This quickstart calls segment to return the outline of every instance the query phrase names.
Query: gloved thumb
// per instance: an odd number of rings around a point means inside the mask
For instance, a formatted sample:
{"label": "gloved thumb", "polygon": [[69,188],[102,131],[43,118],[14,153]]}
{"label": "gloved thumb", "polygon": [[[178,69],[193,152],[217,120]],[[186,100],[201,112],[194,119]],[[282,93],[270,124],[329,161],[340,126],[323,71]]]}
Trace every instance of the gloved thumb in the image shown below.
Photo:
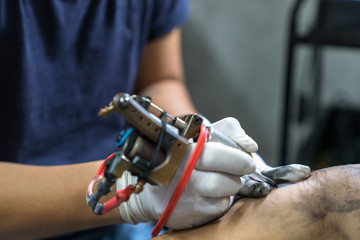
{"label": "gloved thumb", "polygon": [[245,150],[248,152],[254,153],[258,151],[258,146],[256,142],[249,136],[245,133],[244,129],[241,126],[238,120],[232,117],[228,117],[221,120],[212,124],[212,127],[219,131],[223,134],[230,138],[243,148]]}

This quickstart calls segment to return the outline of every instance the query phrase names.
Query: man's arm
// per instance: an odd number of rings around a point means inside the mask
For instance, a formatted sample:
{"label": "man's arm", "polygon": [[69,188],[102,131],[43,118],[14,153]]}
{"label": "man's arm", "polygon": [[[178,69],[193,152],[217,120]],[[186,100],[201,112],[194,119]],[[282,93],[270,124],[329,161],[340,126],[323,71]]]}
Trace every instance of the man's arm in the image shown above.
{"label": "man's arm", "polygon": [[188,92],[185,85],[181,53],[181,44],[180,29],[176,28],[166,35],[149,43],[144,50],[144,52],[140,63],[139,72],[136,83],[135,90],[138,94],[150,96],[155,104],[162,108],[170,114],[176,116],[195,112],[195,108],[192,103]]}
{"label": "man's arm", "polygon": [[[81,230],[123,222],[117,209],[102,216],[96,216],[86,204],[85,197],[86,188],[100,166],[100,162],[93,162],[73,165],[48,167],[32,166],[0,162],[0,173],[1,177],[0,186],[1,191],[0,210],[2,217],[0,221],[0,239],[23,238],[27,239],[44,237],[61,233]],[[180,30],[176,29],[165,36],[151,42],[145,47],[139,70],[136,88],[138,93],[151,96],[154,102],[173,115],[179,115],[195,111],[188,94],[184,82],[180,46]],[[109,193],[108,198],[114,195]]]}
{"label": "man's arm", "polygon": [[0,162],[0,177],[1,200],[0,209],[1,214],[0,223],[0,239],[29,239],[40,238],[57,234],[113,224],[122,222],[119,212],[116,210],[102,216],[96,216],[87,205],[85,199],[85,192],[89,183],[94,176],[101,163],[98,161],[86,163],[62,166],[31,166],[19,164]]}
{"label": "man's arm", "polygon": [[187,231],[171,232],[158,237],[157,239],[245,239],[284,239],[288,240],[295,239],[357,239],[360,235],[360,165],[346,165],[317,171],[313,172],[311,178],[293,185],[274,190],[266,197],[258,199],[243,199],[237,202],[230,210],[227,214],[218,220],[205,226]]}

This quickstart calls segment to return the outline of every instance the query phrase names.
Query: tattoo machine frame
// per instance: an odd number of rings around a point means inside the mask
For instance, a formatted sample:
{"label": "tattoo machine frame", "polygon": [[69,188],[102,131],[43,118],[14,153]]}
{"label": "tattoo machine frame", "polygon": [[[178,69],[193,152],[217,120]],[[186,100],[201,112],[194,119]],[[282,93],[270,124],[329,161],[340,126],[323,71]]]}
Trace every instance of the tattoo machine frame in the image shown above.
{"label": "tattoo machine frame", "polygon": [[[177,170],[184,155],[187,147],[191,141],[195,141],[198,136],[203,120],[200,116],[196,114],[186,115],[182,117],[172,117],[163,110],[151,102],[150,97],[143,97],[136,95],[130,95],[126,93],[120,93],[115,95],[109,106],[102,108],[99,112],[99,116],[105,116],[113,112],[119,113],[127,122],[127,127],[119,135],[116,142],[117,147],[114,153],[107,158],[92,181],[91,181],[87,190],[86,197],[87,203],[97,215],[101,215],[120,205],[123,201],[127,201],[131,193],[140,193],[145,183],[162,186],[169,183]],[[122,191],[118,191],[116,197],[109,201],[102,204],[99,203],[100,198],[109,193],[117,178],[120,178],[125,170],[129,171],[133,175],[138,177],[138,183],[134,186],[130,186]],[[97,191],[93,194],[92,189],[96,182],[98,182]]]}

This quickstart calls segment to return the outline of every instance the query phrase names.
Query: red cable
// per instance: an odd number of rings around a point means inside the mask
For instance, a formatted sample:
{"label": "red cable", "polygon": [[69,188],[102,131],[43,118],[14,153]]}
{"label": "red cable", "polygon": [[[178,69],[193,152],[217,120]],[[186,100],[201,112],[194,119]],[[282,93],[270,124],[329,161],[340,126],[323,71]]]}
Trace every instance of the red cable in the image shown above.
{"label": "red cable", "polygon": [[106,161],[112,158],[115,154],[116,153],[113,153],[107,157],[102,163],[93,179],[89,184],[86,193],[86,195],[88,195],[92,194],[92,190],[95,183],[99,181],[103,178],[103,174],[105,169],[105,165]]}
{"label": "red cable", "polygon": [[126,187],[126,188],[118,190],[116,193],[116,196],[107,201],[103,204],[103,207],[102,214],[105,214],[114,208],[120,205],[122,202],[127,201],[128,201],[131,195],[134,191],[134,186],[130,185]]}
{"label": "red cable", "polygon": [[[114,208],[118,206],[123,202],[128,200],[133,192],[134,192],[134,186],[130,185],[124,189],[121,189],[116,192],[116,196],[107,201],[103,204],[103,209],[101,214],[104,214],[108,212]],[[100,181],[103,177],[105,169],[105,165],[106,161],[112,158],[116,154],[114,153],[113,153],[105,159],[99,168],[95,176],[88,186],[86,194],[89,196],[92,195],[92,189],[96,182]]]}
{"label": "red cable", "polygon": [[188,161],[183,173],[173,194],[167,206],[159,220],[151,233],[153,237],[157,236],[161,230],[165,225],[176,205],[183,191],[192,172],[203,149],[206,140],[208,136],[208,129],[203,125],[201,125],[200,132],[197,142],[196,146],[191,156]]}
{"label": "red cable", "polygon": [[112,158],[115,154],[116,153],[113,153],[107,157],[103,162],[99,168],[96,174],[97,175],[103,175],[105,169],[105,165],[106,161]]}

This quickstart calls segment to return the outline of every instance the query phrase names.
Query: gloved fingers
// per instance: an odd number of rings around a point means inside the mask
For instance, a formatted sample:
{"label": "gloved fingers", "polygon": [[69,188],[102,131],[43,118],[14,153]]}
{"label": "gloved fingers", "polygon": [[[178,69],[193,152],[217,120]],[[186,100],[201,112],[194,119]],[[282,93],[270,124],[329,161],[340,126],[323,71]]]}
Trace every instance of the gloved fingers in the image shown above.
{"label": "gloved fingers", "polygon": [[[231,205],[231,199],[229,196],[217,198],[198,196],[197,201],[193,199],[189,200],[191,201],[191,206],[193,207],[189,207],[190,202],[189,203],[186,201],[181,204],[186,204],[188,213],[190,214],[190,212],[194,213],[198,216],[202,216],[200,215],[206,216],[211,218],[211,216],[218,216],[225,212],[227,210],[228,210]],[[180,207],[179,209],[183,208],[184,209],[182,206],[178,206]]]}
{"label": "gloved fingers", "polygon": [[221,216],[230,208],[231,204],[231,197],[213,198],[202,197],[198,196],[196,200],[192,199],[188,200],[187,199],[181,200],[181,203],[176,206],[174,211],[167,222],[166,226],[171,229],[175,230],[186,229],[190,228],[204,224]]}
{"label": "gloved fingers", "polygon": [[231,137],[234,141],[238,143],[242,148],[248,152],[253,153],[257,152],[258,150],[258,146],[256,142],[249,136],[247,135],[243,135],[245,136],[240,136],[236,138],[234,137],[236,136]]}
{"label": "gloved fingers", "polygon": [[207,172],[195,170],[194,171],[189,180],[187,188],[187,191],[194,192],[200,195],[205,197],[216,198],[235,195],[238,191],[241,185],[241,181],[239,176],[228,174],[211,172]]}
{"label": "gloved fingers", "polygon": [[252,179],[247,175],[242,177],[241,178],[241,186],[237,194],[238,196],[252,198],[261,197],[265,196],[269,194],[273,187],[269,184],[265,182],[261,181],[257,181],[253,179]]}
{"label": "gloved fingers", "polygon": [[[217,142],[206,142],[203,150],[199,158],[195,167],[196,169],[206,171],[211,171],[227,173],[235,175],[240,176],[254,172],[256,167],[254,162],[251,156],[244,152],[238,149],[233,148]],[[192,151],[195,146],[194,144],[189,144],[189,151]]]}
{"label": "gloved fingers", "polygon": [[258,150],[258,146],[256,142],[249,136],[247,135],[237,119],[230,117],[221,120],[212,124],[212,127],[219,131],[225,135],[230,138],[247,151],[253,153],[257,151]]}
{"label": "gloved fingers", "polygon": [[225,196],[227,197],[216,198],[206,197],[203,198],[203,202],[200,204],[196,205],[197,210],[200,212],[202,212],[209,216],[217,216],[221,215],[226,211],[228,210],[231,205],[231,201],[229,196]]}
{"label": "gloved fingers", "polygon": [[307,166],[299,164],[289,164],[291,165],[282,166],[268,169],[264,170],[261,171],[262,174],[274,180],[277,184],[285,182],[296,182],[302,180],[303,180],[309,177],[311,173],[311,169]]}

